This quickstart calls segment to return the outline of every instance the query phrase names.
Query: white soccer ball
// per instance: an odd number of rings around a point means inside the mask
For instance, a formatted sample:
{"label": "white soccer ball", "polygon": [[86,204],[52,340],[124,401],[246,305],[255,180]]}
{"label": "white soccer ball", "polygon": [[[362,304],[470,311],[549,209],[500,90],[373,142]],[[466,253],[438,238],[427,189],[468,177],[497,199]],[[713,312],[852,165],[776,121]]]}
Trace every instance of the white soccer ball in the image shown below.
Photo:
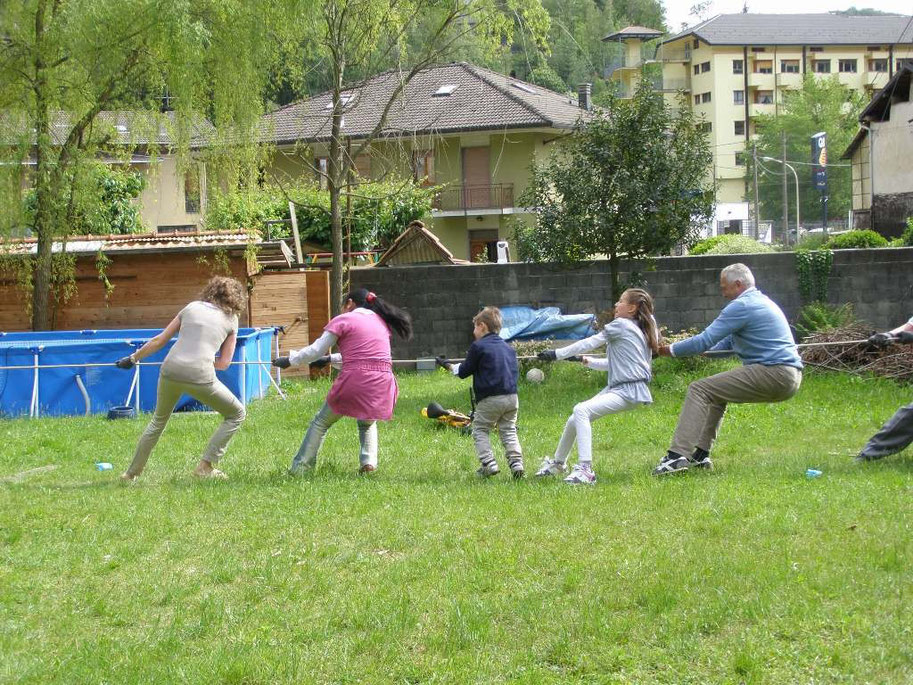
{"label": "white soccer ball", "polygon": [[545,374],[541,369],[537,368],[532,368],[527,372],[526,377],[527,381],[534,383],[539,383],[543,382],[545,378]]}

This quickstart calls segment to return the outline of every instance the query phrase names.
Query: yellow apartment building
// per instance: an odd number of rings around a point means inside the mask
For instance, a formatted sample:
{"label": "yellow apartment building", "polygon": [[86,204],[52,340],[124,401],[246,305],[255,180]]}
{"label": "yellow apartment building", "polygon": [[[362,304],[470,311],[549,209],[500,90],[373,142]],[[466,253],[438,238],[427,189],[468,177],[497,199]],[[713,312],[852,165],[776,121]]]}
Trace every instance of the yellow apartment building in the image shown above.
{"label": "yellow apartment building", "polygon": [[[750,217],[749,187],[744,158],[745,150],[755,133],[754,121],[761,114],[776,115],[783,102],[783,91],[799,88],[806,73],[828,78],[835,76],[845,85],[870,95],[884,86],[907,60],[913,60],[913,22],[909,16],[847,16],[832,14],[741,14],[719,15],[668,38],[660,39],[657,31],[632,26],[602,39],[622,43],[623,58],[610,71],[609,78],[618,82],[622,96],[630,96],[637,81],[654,63],[654,84],[671,98],[683,91],[693,112],[702,119],[714,151],[714,177],[718,184],[717,203],[713,234],[745,231]],[[842,151],[832,150],[830,159],[835,160]],[[762,222],[775,217],[760,217]]]}

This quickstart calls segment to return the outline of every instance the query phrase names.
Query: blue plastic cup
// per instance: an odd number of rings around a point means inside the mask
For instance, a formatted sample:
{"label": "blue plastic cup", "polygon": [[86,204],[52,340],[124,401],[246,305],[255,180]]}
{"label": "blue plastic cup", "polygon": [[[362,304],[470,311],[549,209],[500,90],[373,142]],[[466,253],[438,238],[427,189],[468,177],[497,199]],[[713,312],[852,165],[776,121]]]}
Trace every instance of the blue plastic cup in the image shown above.
{"label": "blue plastic cup", "polygon": [[95,464],[97,471],[103,471],[112,470],[114,466],[110,463],[104,462],[99,462]]}
{"label": "blue plastic cup", "polygon": [[807,478],[816,478],[821,476],[823,472],[819,470],[811,468],[808,468],[806,472]]}

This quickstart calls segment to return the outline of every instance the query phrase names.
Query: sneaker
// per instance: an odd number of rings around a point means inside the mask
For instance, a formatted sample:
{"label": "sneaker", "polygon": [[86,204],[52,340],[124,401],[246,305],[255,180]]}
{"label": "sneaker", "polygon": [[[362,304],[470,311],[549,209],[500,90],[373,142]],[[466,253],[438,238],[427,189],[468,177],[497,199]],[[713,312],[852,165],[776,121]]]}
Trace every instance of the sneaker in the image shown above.
{"label": "sneaker", "polygon": [[509,466],[513,479],[521,479],[524,477],[525,473],[524,467],[522,459],[509,460]]}
{"label": "sneaker", "polygon": [[591,465],[578,463],[573,468],[571,472],[564,480],[565,483],[574,484],[589,484],[591,485],[596,483],[596,477]]}
{"label": "sneaker", "polygon": [[496,462],[491,462],[489,465],[482,464],[476,472],[477,475],[481,477],[486,478],[496,475],[500,472],[500,470]]}
{"label": "sneaker", "polygon": [[710,458],[709,452],[700,448],[696,448],[694,452],[688,460],[689,466],[702,469],[711,470],[713,469],[713,464]]}
{"label": "sneaker", "polygon": [[535,474],[536,477],[545,477],[558,475],[565,472],[566,468],[566,463],[549,458],[545,458]]}
{"label": "sneaker", "polygon": [[197,478],[205,480],[207,479],[220,480],[228,480],[228,475],[216,468],[205,470],[197,468],[192,471],[192,475]]}
{"label": "sneaker", "polygon": [[656,468],[652,471],[652,475],[657,476],[672,474],[687,471],[689,464],[688,459],[672,452],[670,452],[664,457]]}

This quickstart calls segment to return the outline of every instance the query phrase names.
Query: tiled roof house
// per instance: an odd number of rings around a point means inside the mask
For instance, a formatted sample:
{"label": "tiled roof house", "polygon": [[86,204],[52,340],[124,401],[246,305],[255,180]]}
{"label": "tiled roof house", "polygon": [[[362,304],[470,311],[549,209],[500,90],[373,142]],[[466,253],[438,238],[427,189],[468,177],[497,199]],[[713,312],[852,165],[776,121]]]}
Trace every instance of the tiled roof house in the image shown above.
{"label": "tiled roof house", "polygon": [[[408,175],[442,187],[428,222],[430,229],[456,258],[477,260],[481,254],[493,259],[497,240],[510,238],[509,216],[524,213],[516,201],[527,185],[529,164],[547,154],[550,145],[571,131],[589,111],[589,89],[587,85],[576,98],[462,62],[431,67],[417,74],[394,100],[381,133],[366,153],[354,161],[359,177],[378,178],[391,174]],[[261,140],[277,145],[269,172],[282,180],[308,175],[319,178],[317,170],[326,168],[330,135],[331,93],[325,92],[276,110],[263,118]],[[343,132],[355,145],[373,131],[403,75],[397,71],[387,71],[343,92]]]}

